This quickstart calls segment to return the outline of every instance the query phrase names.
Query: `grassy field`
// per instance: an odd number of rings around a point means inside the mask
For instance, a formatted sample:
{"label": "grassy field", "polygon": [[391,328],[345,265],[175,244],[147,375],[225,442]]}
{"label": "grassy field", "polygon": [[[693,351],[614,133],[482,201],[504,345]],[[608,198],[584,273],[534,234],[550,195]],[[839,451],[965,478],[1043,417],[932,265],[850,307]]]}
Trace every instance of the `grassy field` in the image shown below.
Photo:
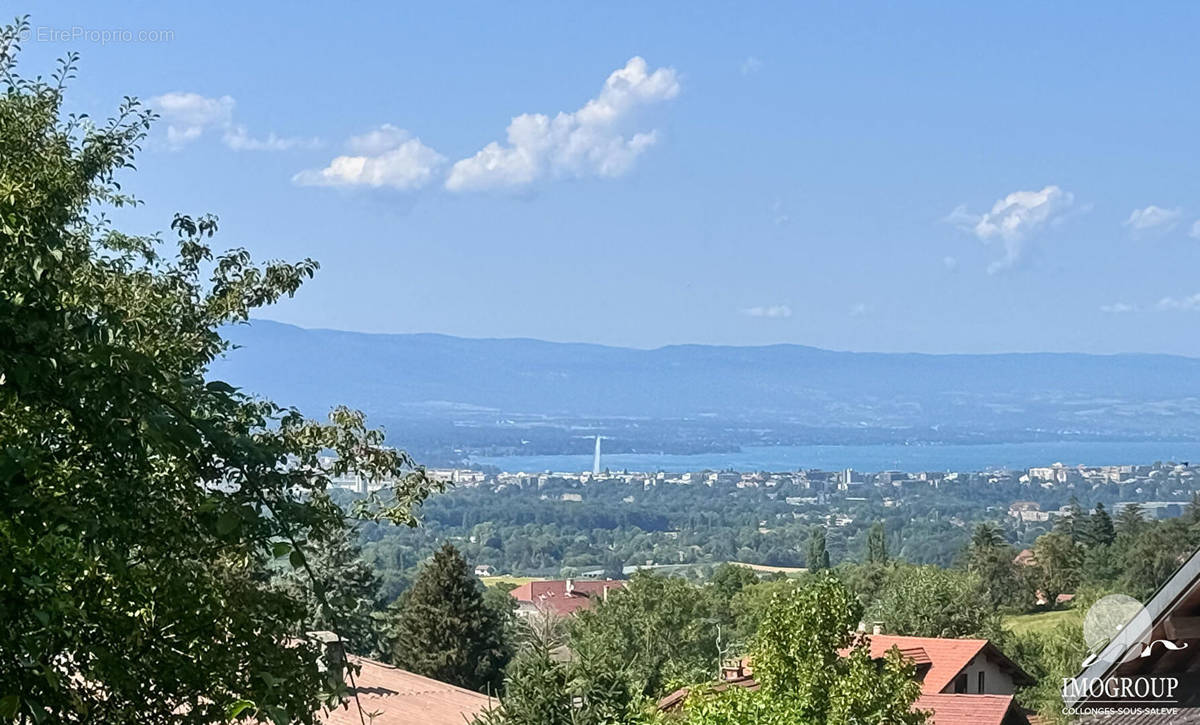
{"label": "grassy field", "polygon": [[514,586],[519,586],[532,581],[539,581],[543,579],[539,577],[523,577],[507,575],[497,575],[499,576],[483,577],[479,579],[487,586],[494,586],[500,584],[510,584]]}
{"label": "grassy field", "polygon": [[1051,611],[1020,615],[1012,615],[1005,617],[1003,624],[1006,629],[1017,634],[1035,634],[1048,631],[1060,624],[1078,616],[1078,612],[1069,609]]}

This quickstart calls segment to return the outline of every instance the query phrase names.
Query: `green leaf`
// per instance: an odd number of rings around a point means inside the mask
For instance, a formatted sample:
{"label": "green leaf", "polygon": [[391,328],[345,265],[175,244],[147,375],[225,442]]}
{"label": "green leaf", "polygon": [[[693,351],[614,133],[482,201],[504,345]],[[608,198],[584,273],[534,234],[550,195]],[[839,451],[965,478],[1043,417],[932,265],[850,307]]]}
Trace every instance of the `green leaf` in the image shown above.
{"label": "green leaf", "polygon": [[293,550],[290,555],[289,560],[293,568],[299,569],[303,567],[305,560],[303,554],[298,550]]}
{"label": "green leaf", "polygon": [[272,546],[272,553],[275,558],[280,558],[292,552],[292,547],[290,543],[285,541],[277,541]]}
{"label": "green leaf", "polygon": [[9,694],[0,699],[0,717],[11,720],[15,718],[19,710],[20,704],[20,696],[16,694]]}
{"label": "green leaf", "polygon": [[225,536],[231,533],[241,526],[242,520],[239,514],[235,511],[226,511],[218,518],[217,525],[217,533],[221,536]]}
{"label": "green leaf", "polygon": [[227,708],[226,713],[227,717],[231,720],[237,719],[242,713],[249,709],[253,709],[255,706],[253,702],[246,700],[238,700],[233,703]]}

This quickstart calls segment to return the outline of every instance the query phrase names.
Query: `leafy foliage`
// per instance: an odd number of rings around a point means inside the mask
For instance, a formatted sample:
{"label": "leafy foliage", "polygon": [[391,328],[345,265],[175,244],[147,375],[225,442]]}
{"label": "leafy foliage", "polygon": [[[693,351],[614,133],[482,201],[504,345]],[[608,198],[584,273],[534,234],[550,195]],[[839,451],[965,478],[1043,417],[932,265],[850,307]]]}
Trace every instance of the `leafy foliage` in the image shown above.
{"label": "leafy foliage", "polygon": [[905,635],[948,638],[986,636],[995,638],[999,632],[999,620],[995,608],[989,600],[976,575],[958,570],[948,570],[930,566],[905,566],[895,569],[882,593],[869,610],[869,619],[883,623],[884,631]]}
{"label": "leafy foliage", "polygon": [[482,587],[459,552],[447,542],[425,566],[409,591],[394,606],[392,659],[399,666],[430,678],[481,691],[497,691],[502,683],[503,671],[512,654],[504,638],[504,614],[485,603]]}
{"label": "leafy foliage", "polygon": [[754,674],[761,686],[756,692],[734,687],[717,694],[703,689],[694,692],[687,701],[686,722],[692,725],[731,725],[750,722],[779,723],[891,723],[905,725],[925,722],[927,714],[911,709],[920,691],[913,668],[894,649],[880,663],[871,659],[868,647],[854,631],[862,612],[856,598],[830,572],[815,576],[789,596],[779,596],[763,621],[753,648]]}
{"label": "leafy foliage", "polygon": [[[374,570],[362,560],[355,529],[336,530],[329,541],[311,541],[307,566],[299,569],[286,568],[277,581],[292,598],[306,601],[306,608],[311,614],[305,626],[310,630],[333,630],[338,633],[346,650],[352,653],[377,658],[383,654],[384,648],[379,599],[380,581]],[[322,596],[337,613],[336,620],[322,604]]]}
{"label": "leafy foliage", "polygon": [[[114,118],[102,124],[62,112],[66,81],[74,75],[73,55],[48,81],[22,79],[15,70],[23,21],[0,30],[0,338],[0,607],[7,618],[0,639],[0,700],[19,722],[207,722],[254,718],[311,723],[319,703],[345,694],[340,671],[319,669],[317,648],[302,640],[316,608],[332,623],[340,620],[339,604],[315,589],[313,598],[292,596],[270,582],[270,564],[277,560],[298,570],[310,567],[308,542],[333,539],[345,525],[345,515],[325,494],[331,475],[352,469],[369,478],[394,481],[389,504],[362,508],[363,514],[407,524],[432,486],[404,453],[382,446],[382,435],[365,427],[362,415],[339,408],[324,425],[205,377],[207,366],[227,349],[219,328],[248,319],[252,310],[294,293],[318,269],[315,262],[253,264],[244,249],[215,255],[208,243],[217,230],[216,217],[175,217],[176,251],[166,256],[160,239],[120,233],[103,217],[103,209],[136,204],[118,185],[117,173],[128,170],[153,117],[134,100],[126,98]],[[323,466],[320,455],[336,453],[336,465]]]}
{"label": "leafy foliage", "polygon": [[629,683],[621,670],[599,668],[579,657],[567,658],[561,656],[567,641],[566,622],[554,615],[529,617],[518,625],[522,632],[520,649],[508,669],[503,698],[500,706],[487,710],[477,718],[477,725],[598,725],[639,722],[650,705],[629,689]]}
{"label": "leafy foliage", "polygon": [[872,525],[868,531],[865,555],[865,561],[874,564],[885,564],[888,560],[887,539],[884,525],[882,521],[877,521]]}
{"label": "leafy foliage", "polygon": [[572,651],[595,672],[622,672],[632,691],[640,695],[659,696],[678,686],[709,679],[715,675],[718,665],[718,634],[711,601],[685,580],[638,572],[625,589],[613,590],[605,600],[578,614],[571,627],[570,642]]}
{"label": "leafy foliage", "polygon": [[807,546],[806,565],[810,571],[819,571],[830,567],[830,557],[827,547],[826,533],[824,527],[814,527],[811,531]]}

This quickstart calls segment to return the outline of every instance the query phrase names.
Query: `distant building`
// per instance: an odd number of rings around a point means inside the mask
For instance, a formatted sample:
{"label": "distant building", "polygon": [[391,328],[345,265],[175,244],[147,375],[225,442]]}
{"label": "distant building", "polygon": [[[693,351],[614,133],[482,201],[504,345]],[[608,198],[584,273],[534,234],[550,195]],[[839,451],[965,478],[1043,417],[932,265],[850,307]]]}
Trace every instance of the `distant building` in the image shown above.
{"label": "distant building", "polygon": [[1050,517],[1051,513],[1042,511],[1038,503],[1030,501],[1017,501],[1010,505],[1008,512],[1010,516],[1022,521],[1028,521],[1039,522],[1048,521]]}
{"label": "distant building", "polygon": [[1119,514],[1126,507],[1135,503],[1141,508],[1144,518],[1153,519],[1166,519],[1181,516],[1186,510],[1190,502],[1184,501],[1149,501],[1151,502],[1119,502],[1113,505],[1113,515]]}
{"label": "distant building", "polygon": [[518,603],[517,615],[524,616],[538,613],[568,616],[580,610],[589,608],[598,600],[606,599],[610,590],[624,588],[625,582],[612,580],[602,581],[579,581],[572,579],[550,580],[528,582],[512,590],[510,594]]}
{"label": "distant building", "polygon": [[484,564],[480,564],[475,566],[474,572],[476,577],[488,577],[495,576],[495,569],[490,565]]}

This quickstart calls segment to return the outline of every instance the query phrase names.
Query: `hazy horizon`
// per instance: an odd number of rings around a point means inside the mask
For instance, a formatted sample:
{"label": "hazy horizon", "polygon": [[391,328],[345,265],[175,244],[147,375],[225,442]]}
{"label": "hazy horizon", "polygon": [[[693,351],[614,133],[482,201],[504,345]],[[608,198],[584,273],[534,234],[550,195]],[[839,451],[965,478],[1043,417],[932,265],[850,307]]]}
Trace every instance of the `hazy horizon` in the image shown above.
{"label": "hazy horizon", "polygon": [[1200,359],[1200,353],[1193,355],[1189,354],[1140,350],[1120,350],[1108,352],[1092,352],[1068,349],[1015,349],[975,352],[952,350],[922,350],[910,349],[890,350],[868,349],[846,349],[821,346],[800,341],[784,341],[738,344],[695,341],[669,342],[649,346],[626,345],[577,339],[552,339],[527,335],[498,336],[494,335],[465,335],[429,330],[395,331],[382,331],[303,325],[265,317],[251,318],[250,323],[265,322],[288,326],[307,331],[345,333],[379,336],[419,336],[423,335],[447,337],[465,340],[529,341],[568,345],[586,345],[617,349],[651,351],[674,347],[698,346],[703,347],[761,348],[784,346],[811,348],[824,351],[860,354],[953,356],[1054,355],[1121,356],[1161,356]]}

